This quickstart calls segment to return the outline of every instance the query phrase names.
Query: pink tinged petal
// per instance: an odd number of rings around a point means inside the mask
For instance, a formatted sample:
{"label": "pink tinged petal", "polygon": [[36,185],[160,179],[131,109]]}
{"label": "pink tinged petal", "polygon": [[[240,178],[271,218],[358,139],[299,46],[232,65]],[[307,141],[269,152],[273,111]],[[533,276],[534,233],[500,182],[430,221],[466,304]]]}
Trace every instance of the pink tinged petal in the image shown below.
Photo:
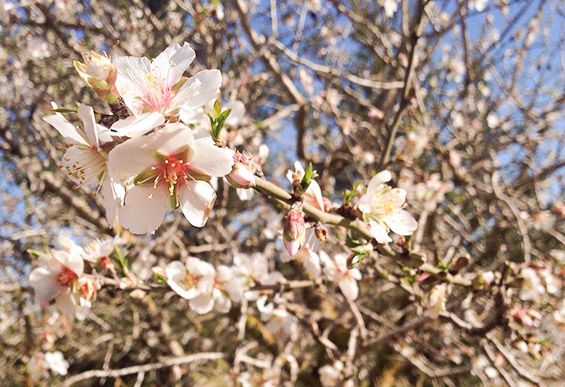
{"label": "pink tinged petal", "polygon": [[34,290],[37,301],[41,304],[45,304],[54,298],[64,290],[57,282],[57,273],[46,267],[39,267],[31,271],[29,278],[29,284]]}
{"label": "pink tinged petal", "polygon": [[97,149],[99,145],[98,130],[96,121],[93,109],[89,106],[82,104],[80,104],[77,112],[79,117],[82,121],[85,133],[87,137],[89,144]]}
{"label": "pink tinged petal", "polygon": [[216,177],[222,177],[230,173],[234,164],[233,157],[233,153],[230,149],[215,147],[213,140],[209,137],[205,138],[201,138],[194,141],[194,153],[190,160],[191,168],[204,173],[204,174]]}
{"label": "pink tinged petal", "polygon": [[[195,108],[203,106],[215,98],[218,93],[222,83],[221,71],[215,69],[213,70],[205,70],[198,73],[187,81],[181,88],[177,94],[173,99],[172,106],[177,107],[185,104],[189,107]],[[197,87],[194,85],[200,85]]]}
{"label": "pink tinged petal", "polygon": [[196,297],[190,300],[189,304],[192,310],[199,314],[205,314],[211,311],[214,307],[214,299],[212,293],[201,293]]}
{"label": "pink tinged petal", "polygon": [[69,122],[62,114],[56,112],[56,114],[43,117],[43,120],[55,128],[64,138],[67,142],[72,144],[88,146],[88,143],[84,137],[77,131],[76,127]]}
{"label": "pink tinged petal", "polygon": [[346,298],[352,301],[356,299],[358,296],[359,291],[357,283],[355,279],[351,277],[345,277],[338,282],[338,285],[340,289]]}
{"label": "pink tinged petal", "polygon": [[384,244],[387,243],[392,242],[392,239],[388,236],[388,232],[387,231],[383,226],[376,222],[369,222],[369,228],[372,236],[376,239],[378,243]]}
{"label": "pink tinged petal", "polygon": [[397,234],[406,236],[411,235],[416,229],[418,224],[411,214],[404,210],[400,210],[392,215],[385,217],[383,220],[391,230]]}
{"label": "pink tinged petal", "polygon": [[117,136],[121,136],[133,138],[139,137],[152,130],[164,124],[165,120],[164,116],[160,113],[156,112],[151,112],[147,113],[144,113],[137,116],[131,116],[125,119],[120,120],[113,124],[111,128],[114,132],[113,134]]}
{"label": "pink tinged petal", "polygon": [[76,310],[76,302],[73,296],[69,290],[58,295],[56,299],[56,306],[62,313],[68,317],[74,317]]}
{"label": "pink tinged petal", "polygon": [[148,82],[150,71],[151,63],[148,58],[141,58],[130,56],[126,56],[115,59],[115,63],[118,73],[116,83],[116,87],[128,108],[135,114],[141,114],[144,103],[143,98],[145,91],[150,88]]}
{"label": "pink tinged petal", "polygon": [[181,210],[188,221],[195,227],[203,227],[206,223],[213,206],[216,198],[216,194],[212,187],[208,183],[201,181],[191,181],[185,186],[181,186],[179,191]]}
{"label": "pink tinged petal", "polygon": [[181,123],[174,123],[172,124],[166,124],[164,129],[150,136],[153,136],[152,141],[151,148],[155,149],[160,153],[164,155],[173,155],[187,149],[192,149],[194,145],[194,136],[191,129]]}
{"label": "pink tinged petal", "polygon": [[300,240],[296,239],[290,240],[285,239],[283,240],[286,250],[291,257],[294,257],[299,251],[302,246],[302,244]]}
{"label": "pink tinged petal", "polygon": [[182,47],[177,43],[172,44],[154,59],[150,66],[152,73],[164,81],[165,85],[172,86],[179,81],[183,74],[194,60],[196,56],[195,52],[187,42],[185,42]]}
{"label": "pink tinged petal", "polygon": [[156,189],[150,186],[135,186],[126,194],[124,206],[119,209],[119,222],[130,231],[135,234],[145,234],[154,232],[160,226],[164,219],[165,215],[170,209],[170,199],[168,189]]}

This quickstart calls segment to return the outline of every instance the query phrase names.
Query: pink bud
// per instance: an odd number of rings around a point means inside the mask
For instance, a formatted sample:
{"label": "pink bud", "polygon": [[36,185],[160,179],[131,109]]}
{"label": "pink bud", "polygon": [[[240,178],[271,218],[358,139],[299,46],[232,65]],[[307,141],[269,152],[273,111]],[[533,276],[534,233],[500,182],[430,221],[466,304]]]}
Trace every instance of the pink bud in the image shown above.
{"label": "pink bud", "polygon": [[227,175],[227,179],[230,184],[231,185],[236,188],[249,188],[255,186],[255,179],[253,174],[247,166],[241,163],[237,162],[233,165],[232,171]]}
{"label": "pink bud", "polygon": [[305,224],[304,215],[300,203],[293,204],[283,220],[284,231],[283,236],[285,247],[291,256],[295,256],[304,244],[305,240]]}

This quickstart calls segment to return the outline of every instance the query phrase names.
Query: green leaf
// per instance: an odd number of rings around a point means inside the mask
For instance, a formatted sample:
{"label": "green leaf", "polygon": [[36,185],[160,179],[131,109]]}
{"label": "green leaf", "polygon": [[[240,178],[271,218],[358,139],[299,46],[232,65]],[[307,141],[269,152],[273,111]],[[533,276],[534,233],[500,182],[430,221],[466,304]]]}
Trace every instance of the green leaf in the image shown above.
{"label": "green leaf", "polygon": [[222,129],[225,122],[229,116],[231,112],[231,109],[227,109],[216,115],[215,119],[212,122],[211,137],[216,141],[218,141],[220,133]]}
{"label": "green leaf", "polygon": [[51,109],[52,112],[61,113],[77,113],[77,108],[59,108],[55,109]]}
{"label": "green leaf", "polygon": [[300,183],[301,188],[303,192],[307,190],[310,185],[312,180],[316,178],[318,175],[316,171],[313,171],[312,167],[312,163],[310,162],[307,166],[303,177]]}
{"label": "green leaf", "polygon": [[119,247],[118,246],[114,246],[114,251],[117,259],[124,273],[128,273],[129,271],[129,262],[125,257],[123,253]]}

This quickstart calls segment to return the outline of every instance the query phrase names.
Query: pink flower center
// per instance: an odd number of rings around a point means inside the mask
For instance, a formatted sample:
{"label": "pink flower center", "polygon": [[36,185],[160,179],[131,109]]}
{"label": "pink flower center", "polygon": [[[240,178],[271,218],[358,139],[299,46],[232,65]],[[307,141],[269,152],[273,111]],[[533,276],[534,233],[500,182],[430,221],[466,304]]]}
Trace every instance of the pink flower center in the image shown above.
{"label": "pink flower center", "polygon": [[70,269],[66,267],[64,267],[59,273],[57,276],[57,282],[63,287],[70,287],[78,278],[78,277],[76,273]]}
{"label": "pink flower center", "polygon": [[143,111],[161,111],[168,108],[170,105],[174,96],[173,90],[173,85],[168,85],[167,82],[160,82],[151,74],[149,74],[148,79],[149,83],[151,87],[148,88],[143,96]]}
{"label": "pink flower center", "polygon": [[190,163],[181,159],[177,159],[175,155],[171,155],[153,167],[158,171],[156,183],[161,183],[171,188],[181,185],[187,184],[189,180],[187,172],[190,168]]}

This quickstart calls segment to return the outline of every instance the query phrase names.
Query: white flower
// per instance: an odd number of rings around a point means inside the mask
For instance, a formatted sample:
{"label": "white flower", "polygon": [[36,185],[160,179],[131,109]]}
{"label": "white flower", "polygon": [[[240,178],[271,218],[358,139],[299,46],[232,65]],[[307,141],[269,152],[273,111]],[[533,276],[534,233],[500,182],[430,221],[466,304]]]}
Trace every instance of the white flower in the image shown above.
{"label": "white flower", "polygon": [[186,218],[193,226],[204,227],[216,197],[215,191],[207,181],[211,176],[222,177],[230,172],[233,164],[233,154],[231,150],[216,147],[210,137],[206,137],[195,139],[191,130],[181,123],[165,124],[164,129],[146,136],[131,139],[119,145],[109,153],[109,165],[116,170],[119,177],[125,180],[133,180],[135,185],[126,193],[124,206],[120,208],[119,219],[121,224],[135,234],[151,233],[159,227],[168,211],[180,208]]}
{"label": "white flower", "polygon": [[69,364],[65,359],[63,354],[59,351],[53,352],[45,352],[45,360],[49,369],[56,373],[60,375],[67,375]]}
{"label": "white flower", "polygon": [[35,381],[39,381],[40,379],[48,377],[47,369],[47,365],[45,359],[45,355],[42,353],[35,353],[30,359],[27,364],[27,371],[31,380]]}
{"label": "white flower", "polygon": [[338,385],[338,383],[342,377],[342,372],[344,368],[344,363],[338,360],[332,364],[328,364],[322,367],[318,370],[320,377],[320,381],[323,387],[334,387]]}
{"label": "white flower", "polygon": [[488,2],[488,0],[469,0],[469,6],[471,9],[475,9],[476,11],[481,12],[485,9]]}
{"label": "white flower", "polygon": [[399,188],[392,188],[385,183],[393,179],[389,171],[382,171],[372,178],[368,186],[367,191],[360,199],[358,205],[359,210],[363,213],[364,220],[369,223],[370,231],[373,237],[380,243],[387,243],[392,241],[388,234],[389,229],[400,235],[411,235],[417,226],[417,223],[411,214],[401,208],[405,205],[406,195],[406,191]]}
{"label": "white flower", "polygon": [[103,240],[94,240],[89,243],[83,250],[83,259],[90,262],[94,263],[98,263],[101,259],[109,257],[113,251],[114,247],[114,241],[111,239],[107,239]]}
{"label": "white flower", "polygon": [[391,18],[397,10],[398,6],[398,0],[377,0],[379,6],[383,7],[387,18]]}
{"label": "white flower", "polygon": [[261,319],[266,322],[266,329],[278,337],[284,335],[289,337],[294,341],[298,336],[298,321],[296,317],[290,313],[281,305],[275,308],[273,304],[267,304],[267,296],[261,296],[257,301],[257,308],[261,313]]}
{"label": "white flower", "polygon": [[526,267],[521,270],[520,276],[521,276],[523,280],[520,292],[520,298],[525,301],[534,301],[545,293],[545,289],[536,271],[530,267]]}
{"label": "white flower", "polygon": [[212,99],[218,93],[222,80],[220,70],[205,70],[188,79],[182,77],[184,73],[195,58],[195,52],[186,41],[182,46],[176,43],[172,44],[154,59],[152,61],[145,57],[140,58],[131,56],[117,58],[115,62],[118,72],[116,86],[125,103],[135,116],[147,112],[159,112],[166,115],[175,113],[183,104],[194,109],[204,105]]}
{"label": "white flower", "polygon": [[239,275],[246,279],[247,283],[251,285],[258,283],[262,285],[273,285],[282,280],[283,279],[282,274],[276,271],[270,272],[268,260],[266,256],[260,253],[256,253],[251,256],[244,254],[236,254],[233,260],[234,268]]}
{"label": "white flower", "polygon": [[357,281],[362,278],[361,273],[357,268],[352,269],[348,269],[347,264],[347,254],[336,254],[333,261],[330,259],[325,252],[321,251],[320,254],[320,258],[324,264],[324,274],[328,280],[336,283],[346,298],[350,300],[355,300],[358,296],[359,291]]}
{"label": "white flower", "polygon": [[48,253],[39,256],[39,266],[30,272],[29,281],[30,286],[34,289],[35,295],[39,303],[42,307],[46,306],[51,300],[55,299],[57,307],[65,314],[71,316],[75,313],[77,301],[75,296],[72,292],[73,288],[77,286],[79,278],[83,275],[84,263],[80,254],[73,254],[63,251],[53,250]]}
{"label": "white flower", "polygon": [[[324,211],[324,202],[320,186],[315,180],[312,180],[308,188],[304,194],[305,202],[323,211]],[[286,175],[288,180],[292,183],[296,180],[300,180],[303,178],[305,171],[302,165],[298,160],[294,164],[294,170],[288,170]]]}
{"label": "white flower", "polygon": [[43,120],[53,126],[65,139],[70,146],[63,157],[62,164],[66,173],[75,184],[82,186],[94,184],[100,187],[108,221],[111,225],[115,217],[117,207],[123,196],[123,190],[115,181],[115,176],[107,167],[107,157],[102,145],[113,140],[108,129],[96,123],[93,109],[89,106],[81,104],[78,108],[78,115],[83,124],[83,130],[77,128],[66,119],[62,114],[58,113],[44,117]]}
{"label": "white flower", "polygon": [[215,270],[212,265],[200,259],[189,257],[184,265],[181,261],[170,262],[166,267],[165,271],[168,285],[181,297],[189,300],[194,298],[202,293],[211,293],[214,287],[215,275]]}

